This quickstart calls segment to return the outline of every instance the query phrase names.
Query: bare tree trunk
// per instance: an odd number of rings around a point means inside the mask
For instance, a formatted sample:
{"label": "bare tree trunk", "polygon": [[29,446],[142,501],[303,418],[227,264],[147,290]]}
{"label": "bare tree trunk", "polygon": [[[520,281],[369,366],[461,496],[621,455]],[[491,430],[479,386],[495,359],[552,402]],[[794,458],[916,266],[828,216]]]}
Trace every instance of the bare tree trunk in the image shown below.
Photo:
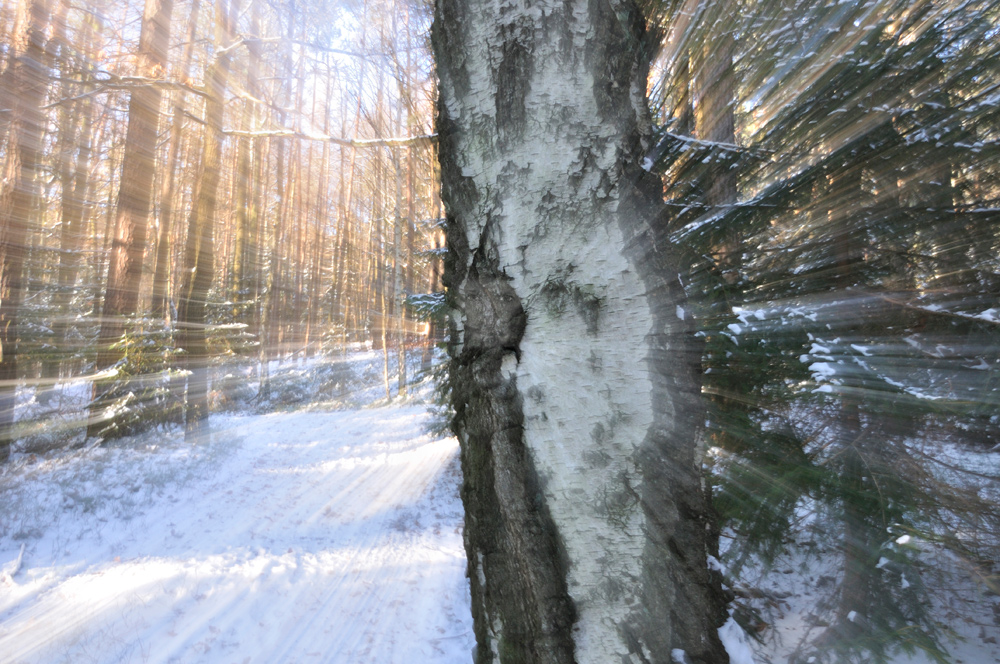
{"label": "bare tree trunk", "polygon": [[[57,174],[61,184],[61,198],[59,244],[59,259],[55,286],[52,297],[52,306],[55,313],[52,325],[53,335],[53,349],[43,360],[42,375],[45,383],[36,398],[44,404],[55,394],[60,371],[66,366],[65,357],[73,353],[69,347],[70,307],[76,286],[83,236],[84,206],[89,184],[88,177],[91,158],[91,147],[94,130],[93,121],[93,104],[91,100],[82,100],[75,103],[64,105],[60,108],[60,148]],[[74,64],[71,63],[69,45],[66,38],[66,17],[70,4],[64,0],[56,20],[56,28],[53,40],[59,43],[58,65],[63,77],[72,80]],[[92,40],[91,20],[84,20],[80,41],[86,48]]]}
{"label": "bare tree trunk", "polygon": [[220,49],[206,73],[205,134],[201,165],[201,175],[190,217],[185,252],[185,267],[178,308],[178,327],[180,331],[180,345],[186,352],[186,365],[189,372],[185,421],[186,439],[195,439],[201,432],[209,414],[208,389],[207,300],[214,273],[214,226],[221,167],[224,107],[232,51],[228,45],[239,8],[239,0],[230,0],[227,12],[226,0],[216,0],[216,43]]}
{"label": "bare tree trunk", "polygon": [[269,261],[269,268],[266,272],[260,329],[261,342],[259,359],[261,367],[259,381],[258,399],[266,400],[270,397],[269,363],[277,348],[278,329],[274,320],[277,316],[279,300],[278,291],[281,287],[280,260],[282,220],[285,203],[284,186],[284,139],[278,138],[277,143],[277,153],[276,158],[277,166],[276,183],[279,207],[277,222],[274,226]]}
{"label": "bare tree trunk", "polygon": [[[253,211],[252,199],[257,193],[251,189],[252,179],[251,172],[255,159],[259,159],[257,140],[251,137],[244,137],[239,139],[236,175],[235,212],[236,216],[235,243],[232,266],[232,286],[230,297],[234,305],[234,315],[237,320],[245,320],[249,318],[245,302],[252,296],[248,265],[251,259]],[[259,43],[252,42],[248,45],[249,59],[247,74],[247,92],[252,98],[259,95],[258,84],[260,57]],[[241,123],[244,131],[255,130],[257,117],[256,101],[246,100],[243,105]],[[253,5],[251,9],[251,30],[254,37],[259,36],[258,2],[251,0]]]}
{"label": "bare tree trunk", "polygon": [[[109,259],[109,270],[98,341],[97,369],[102,370],[111,366],[121,358],[121,352],[112,346],[124,333],[126,319],[137,312],[140,284],[153,185],[157,134],[162,94],[157,86],[136,87],[130,96],[128,124],[116,212],[114,238]],[[161,78],[166,70],[170,23],[174,0],[146,0],[137,56],[137,75],[150,78]],[[101,397],[108,387],[106,383],[99,381],[94,383],[91,418],[86,435],[95,437],[105,424],[96,413],[102,406]]]}
{"label": "bare tree trunk", "polygon": [[18,324],[23,295],[22,279],[29,220],[39,197],[37,179],[44,132],[45,117],[42,110],[47,88],[45,33],[51,16],[47,0],[24,0],[18,4],[12,43],[9,48],[8,61],[0,94],[0,105],[11,110],[7,133],[6,162],[3,181],[0,185],[0,462],[8,460],[13,436],[14,410],[16,397]]}
{"label": "bare tree trunk", "polygon": [[97,221],[95,220],[94,248],[97,253],[95,275],[93,283],[93,312],[99,312],[103,309],[104,281],[103,276],[107,261],[115,213],[114,199],[115,189],[115,174],[118,173],[115,144],[119,138],[118,133],[113,131],[111,140],[112,148],[108,150],[108,170],[109,176],[108,189],[103,218],[103,229],[100,235],[96,234]]}
{"label": "bare tree trunk", "polygon": [[397,152],[393,157],[395,177],[394,216],[391,290],[394,306],[396,310],[394,320],[395,331],[394,335],[397,348],[397,394],[401,397],[406,395],[406,384],[407,378],[405,356],[406,351],[405,312],[405,301],[403,287],[404,275],[402,261],[403,229],[402,204],[403,192],[403,165],[400,157]]}
{"label": "bare tree trunk", "polygon": [[[735,120],[733,107],[736,101],[733,59],[736,43],[731,31],[737,23],[732,17],[718,15],[732,10],[732,3],[709,3],[705,0],[706,24],[713,26],[722,26],[722,32],[711,32],[711,38],[705,38],[695,51],[692,65],[695,69],[695,95],[694,129],[699,139],[714,144],[704,193],[706,205],[710,207],[730,206],[737,201],[737,172],[734,168]],[[742,235],[734,224],[730,228],[717,251],[720,273],[727,283],[734,284],[739,281],[742,267]],[[687,107],[681,107],[683,125]]]}
{"label": "bare tree trunk", "polygon": [[479,662],[627,662],[715,664],[728,661],[717,632],[726,618],[717,575],[708,569],[707,556],[715,550],[698,449],[704,415],[699,382],[701,356],[677,273],[679,262],[656,217],[665,213],[659,180],[639,167],[649,143],[650,125],[645,95],[649,58],[657,37],[646,33],[646,16],[629,0],[612,4],[574,0],[517,6],[486,0],[437,0],[433,41],[440,81],[438,127],[444,199],[449,217],[445,283],[454,317],[450,345],[455,426],[462,452],[465,534]]}
{"label": "bare tree trunk", "polygon": [[[357,172],[356,168],[357,154],[357,149],[351,148],[350,166],[346,194],[343,193],[343,177],[341,177],[341,192],[343,203],[341,207],[341,229],[339,259],[335,285],[335,290],[336,313],[344,328],[342,344],[345,350],[352,331],[350,319],[348,315],[351,302],[348,292],[351,288],[352,282],[348,274],[357,267],[352,259],[352,240],[354,220],[353,209],[353,202]],[[355,127],[360,114],[360,96],[355,115]],[[341,173],[344,173],[344,166],[343,151],[347,148],[341,148]]]}
{"label": "bare tree trunk", "polygon": [[[167,319],[170,313],[168,291],[171,238],[174,210],[176,175],[183,139],[184,109],[184,91],[178,90],[172,118],[169,156],[165,165],[166,171],[160,196],[160,211],[158,239],[156,247],[152,293],[151,314],[154,318]],[[193,0],[187,27],[187,35],[180,68],[181,75],[186,77],[189,71],[201,0]]]}
{"label": "bare tree trunk", "polygon": [[[137,311],[139,287],[153,185],[156,141],[162,95],[158,87],[150,85],[135,88],[130,96],[128,129],[122,163],[122,175],[116,208],[115,233],[109,261],[108,281],[103,310],[98,361],[98,369],[108,367],[118,359],[119,353],[108,347],[122,335],[124,319]],[[146,0],[138,55],[137,75],[153,78],[162,77],[167,65],[167,51],[173,0]]]}
{"label": "bare tree trunk", "polygon": [[263,246],[265,235],[262,229],[264,220],[261,210],[266,188],[264,174],[267,157],[264,150],[263,139],[255,138],[253,153],[253,175],[250,199],[249,228],[250,233],[247,252],[252,270],[248,286],[253,305],[250,320],[250,333],[256,337],[259,343],[263,338],[261,319],[263,314],[262,305],[262,280]]}

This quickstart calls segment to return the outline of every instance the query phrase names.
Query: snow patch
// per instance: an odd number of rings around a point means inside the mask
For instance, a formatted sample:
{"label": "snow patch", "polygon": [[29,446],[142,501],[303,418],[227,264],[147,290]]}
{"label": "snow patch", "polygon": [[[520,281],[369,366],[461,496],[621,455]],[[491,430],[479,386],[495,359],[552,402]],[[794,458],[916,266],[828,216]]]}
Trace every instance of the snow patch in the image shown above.
{"label": "snow patch", "polygon": [[466,660],[474,642],[463,544],[457,442],[424,433],[428,416],[423,406],[213,417],[213,434],[197,445],[185,445],[182,432],[160,434],[38,460],[0,485],[7,513],[19,513],[21,534],[0,519],[0,560],[9,561],[24,543],[23,568],[4,567],[13,578],[0,593],[0,660],[30,662],[139,661],[200,663],[312,661],[320,653],[329,661],[383,664],[414,661],[445,664]]}
{"label": "snow patch", "polygon": [[813,373],[817,379],[822,378],[829,378],[836,375],[836,370],[832,365],[827,362],[815,362],[808,367],[809,371]]}
{"label": "snow patch", "polygon": [[719,637],[723,644],[729,656],[730,664],[755,664],[752,650],[747,640],[745,633],[733,617],[730,616],[726,623],[718,630]]}
{"label": "snow patch", "polygon": [[1000,322],[1000,309],[994,308],[990,308],[980,313],[975,317],[991,322]]}

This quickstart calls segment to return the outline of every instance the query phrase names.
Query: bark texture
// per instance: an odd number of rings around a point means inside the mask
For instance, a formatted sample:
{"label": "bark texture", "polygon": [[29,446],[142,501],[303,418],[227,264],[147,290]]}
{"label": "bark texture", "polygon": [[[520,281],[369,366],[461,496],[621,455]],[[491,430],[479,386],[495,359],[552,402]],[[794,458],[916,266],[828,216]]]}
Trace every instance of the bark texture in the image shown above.
{"label": "bark texture", "polygon": [[[150,85],[136,88],[129,97],[128,126],[123,154],[121,178],[117,201],[113,240],[109,257],[107,283],[99,334],[96,367],[99,371],[115,365],[122,357],[122,351],[116,344],[125,332],[127,319],[135,315],[138,308],[139,292],[154,178],[156,145],[162,95],[158,87]],[[162,79],[165,73],[173,0],[146,0],[137,59],[137,75],[153,79]],[[100,412],[107,406],[104,398],[110,386],[110,381],[96,381],[93,386],[93,396],[87,437],[99,436],[110,414]]]}
{"label": "bark texture", "polygon": [[433,38],[440,79],[438,127],[449,253],[444,274],[451,314],[452,391],[464,473],[465,531],[477,642],[476,662],[615,662],[727,662],[716,631],[726,617],[717,582],[705,560],[714,549],[696,447],[702,414],[699,390],[700,349],[693,339],[671,247],[657,232],[662,211],[659,180],[639,168],[650,132],[645,90],[651,43],[643,14],[632,2],[573,0],[521,4],[498,0],[437,0]]}
{"label": "bark texture", "polygon": [[[177,320],[180,347],[185,351],[185,366],[189,372],[185,416],[185,433],[188,440],[196,439],[203,431],[209,412],[209,355],[207,341],[207,302],[215,266],[215,245],[214,232],[223,140],[224,106],[232,57],[232,49],[222,47],[206,71],[205,133],[201,158],[201,172],[189,218],[184,257],[184,274],[179,293]],[[216,4],[216,43],[220,45],[232,39],[233,29],[239,10],[239,0],[218,0]]]}
{"label": "bark texture", "polygon": [[38,175],[45,120],[41,107],[47,91],[46,46],[45,32],[51,15],[48,0],[24,0],[17,5],[12,42],[9,46],[7,65],[0,88],[0,104],[10,110],[10,122],[7,130],[6,163],[0,190],[0,462],[7,460],[13,436],[14,412],[17,378],[17,345],[20,311],[23,300],[23,271],[30,215],[39,198]]}
{"label": "bark texture", "polygon": [[[109,259],[108,283],[104,302],[97,363],[98,370],[112,366],[120,357],[120,351],[111,347],[124,333],[126,317],[136,314],[152,195],[156,146],[162,94],[157,86],[136,87],[129,100],[128,125],[122,164],[122,176],[116,209],[115,234]],[[153,79],[163,78],[167,63],[167,52],[173,0],[146,0],[137,61],[137,74]]]}

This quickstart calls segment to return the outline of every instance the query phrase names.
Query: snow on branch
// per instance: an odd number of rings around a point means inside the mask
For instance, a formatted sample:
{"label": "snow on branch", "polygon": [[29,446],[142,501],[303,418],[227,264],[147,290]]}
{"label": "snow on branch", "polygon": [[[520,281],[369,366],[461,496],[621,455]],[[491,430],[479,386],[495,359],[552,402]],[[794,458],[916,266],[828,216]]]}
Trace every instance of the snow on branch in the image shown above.
{"label": "snow on branch", "polygon": [[283,129],[256,131],[246,131],[229,129],[222,132],[228,136],[251,138],[295,138],[323,142],[328,142],[347,147],[363,148],[374,147],[395,147],[431,144],[436,138],[437,134],[429,134],[406,137],[397,137],[366,139],[344,138],[321,134]]}
{"label": "snow on branch", "polygon": [[103,71],[98,73],[107,78],[96,78],[89,80],[82,80],[55,78],[52,80],[71,83],[75,85],[88,86],[94,86],[94,89],[87,91],[75,96],[62,98],[43,106],[41,110],[49,110],[55,107],[108,91],[125,90],[146,87],[155,87],[167,90],[175,89],[187,92],[203,97],[208,97],[204,89],[177,81],[139,76],[120,76]]}

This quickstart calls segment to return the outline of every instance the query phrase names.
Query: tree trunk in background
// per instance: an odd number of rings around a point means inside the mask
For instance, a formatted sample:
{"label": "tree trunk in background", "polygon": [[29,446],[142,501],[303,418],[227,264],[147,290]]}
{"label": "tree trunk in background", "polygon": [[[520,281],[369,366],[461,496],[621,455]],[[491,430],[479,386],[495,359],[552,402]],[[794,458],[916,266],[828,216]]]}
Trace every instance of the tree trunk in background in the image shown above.
{"label": "tree trunk in background", "polygon": [[90,189],[89,176],[92,158],[92,126],[93,106],[85,103],[81,110],[81,125],[80,142],[75,159],[72,181],[69,188],[63,195],[61,215],[60,242],[60,252],[57,289],[53,296],[53,305],[58,308],[60,318],[53,323],[56,347],[63,351],[63,356],[75,354],[78,349],[71,349],[68,335],[70,328],[70,307],[76,290],[81,256],[85,235],[84,226],[88,193]]}
{"label": "tree trunk in background", "polygon": [[[128,127],[122,164],[122,177],[117,201],[114,238],[109,259],[109,269],[98,343],[97,369],[102,370],[113,365],[121,356],[121,352],[111,347],[124,333],[126,318],[136,313],[153,187],[157,134],[162,94],[157,86],[143,86],[133,89],[129,102]],[[137,56],[137,75],[154,79],[163,79],[167,66],[167,54],[173,0],[146,0]],[[103,426],[98,417],[92,417],[87,436],[93,436]],[[95,383],[94,407],[98,406],[103,389],[100,383]]]}
{"label": "tree trunk in background", "polygon": [[[728,13],[732,11],[733,3],[708,3],[704,20],[707,25],[721,27],[721,31],[714,30],[694,49],[693,60],[695,79],[695,111],[694,116],[695,134],[702,141],[730,146],[736,145],[734,107],[736,101],[733,62],[736,42],[731,32],[736,22]],[[730,149],[715,147],[711,156],[712,160],[704,193],[705,204],[710,207],[730,206],[737,202],[737,171],[734,167],[735,153]],[[735,225],[731,225],[717,252],[719,271],[728,284],[737,284],[740,279],[742,247],[741,233]]]}
{"label": "tree trunk in background", "polygon": [[46,118],[41,109],[45,99],[47,83],[45,33],[51,16],[47,0],[24,0],[18,5],[12,42],[9,47],[7,65],[0,90],[0,106],[11,110],[7,132],[6,163],[3,182],[0,186],[0,462],[8,460],[13,435],[14,413],[16,395],[18,322],[23,296],[22,280],[29,218],[39,196],[37,178]]}
{"label": "tree trunk in background", "polygon": [[693,336],[671,246],[653,221],[663,212],[659,180],[639,168],[651,129],[644,95],[652,43],[642,15],[633,3],[543,2],[527,8],[486,0],[437,0],[433,37],[440,81],[438,128],[444,199],[449,219],[445,286],[454,315],[451,340],[454,422],[462,452],[465,534],[479,662],[665,663],[680,660],[704,664],[728,661],[716,631],[726,618],[717,577],[708,570],[707,557],[714,549],[698,451],[703,412],[698,383],[701,351]]}
{"label": "tree trunk in background", "polygon": [[[166,170],[160,197],[160,207],[159,228],[155,259],[152,291],[151,314],[154,318],[165,319],[170,318],[169,297],[168,291],[171,237],[173,223],[176,174],[183,140],[184,106],[185,93],[178,89],[176,101],[173,107],[169,156],[165,166]],[[200,6],[200,0],[193,0],[187,27],[187,37],[179,70],[182,78],[188,77]]]}
{"label": "tree trunk in background", "polygon": [[[235,233],[231,275],[232,280],[229,297],[233,305],[234,320],[241,320],[245,319],[243,303],[247,295],[247,251],[250,228],[250,190],[253,138],[241,137],[239,141],[235,179],[236,191],[234,196],[235,210]],[[254,111],[253,102],[245,101],[241,121],[244,132],[251,130]],[[248,82],[248,89],[252,89],[252,84]]]}
{"label": "tree trunk in background", "polygon": [[[255,162],[260,159],[258,139],[243,136],[239,140],[236,170],[235,217],[235,242],[232,265],[232,286],[230,298],[234,305],[233,309],[235,321],[245,322],[251,318],[247,303],[254,296],[250,276],[254,257],[251,251],[256,247],[252,235],[254,231],[253,198],[258,194],[250,188],[254,183],[253,175]],[[248,46],[249,57],[246,78],[246,88],[249,95],[256,98],[259,94],[258,81],[260,66],[260,42],[251,42]],[[253,131],[257,124],[257,110],[255,101],[244,100],[241,124],[244,131]],[[251,13],[251,37],[259,37],[259,3],[252,0]]]}
{"label": "tree trunk in background", "polygon": [[[43,385],[36,393],[37,401],[47,405],[56,391],[58,378],[77,350],[73,348],[68,335],[73,317],[70,308],[76,285],[84,234],[83,228],[85,203],[89,184],[88,179],[91,157],[91,145],[94,129],[92,104],[76,102],[63,105],[59,112],[60,144],[57,173],[61,185],[58,266],[51,303],[54,311],[52,349],[44,356],[42,369]],[[71,49],[66,37],[66,17],[70,3],[64,0],[57,15],[53,39],[58,45],[57,65],[65,82],[62,97],[71,96],[68,92],[78,64],[72,60]],[[92,20],[83,21],[80,43],[92,45]]]}
{"label": "tree trunk in background", "polygon": [[404,287],[403,280],[404,276],[402,263],[403,225],[402,209],[403,185],[402,161],[397,151],[392,160],[395,173],[395,181],[392,267],[391,290],[396,315],[393,322],[397,356],[397,394],[401,397],[406,395],[407,389],[406,385],[407,379],[405,358],[406,344]]}
{"label": "tree trunk in background", "polygon": [[[98,219],[94,220],[94,248],[97,253],[95,260],[96,265],[95,274],[93,281],[92,312],[99,312],[103,307],[103,298],[104,292],[102,288],[109,250],[109,245],[114,217],[115,174],[118,173],[116,154],[119,150],[111,149],[108,153],[108,166],[109,180],[103,218],[103,228],[100,234],[96,233]],[[118,140],[120,132],[112,131],[111,145],[120,144]]]}
{"label": "tree trunk in background", "polygon": [[[186,351],[185,363],[189,372],[185,421],[185,437],[190,440],[200,434],[209,411],[208,393],[207,300],[214,273],[214,226],[217,204],[217,194],[220,177],[223,130],[224,105],[232,50],[224,50],[218,54],[206,71],[206,97],[205,114],[206,126],[201,165],[201,175],[189,221],[184,263],[185,267],[178,308],[178,327],[180,331],[180,347]],[[228,11],[225,0],[218,0],[216,6],[216,43],[220,48],[230,40],[239,7],[239,0],[230,0]]]}
{"label": "tree trunk in background", "polygon": [[[269,363],[277,348],[277,326],[274,321],[278,311],[278,291],[281,285],[280,278],[280,270],[281,232],[285,202],[284,187],[284,139],[278,138],[276,160],[276,184],[279,213],[273,231],[271,248],[269,256],[269,269],[266,270],[260,327],[260,344],[259,357],[260,367],[258,400],[266,401],[270,396]],[[262,219],[267,220],[265,215]]]}

